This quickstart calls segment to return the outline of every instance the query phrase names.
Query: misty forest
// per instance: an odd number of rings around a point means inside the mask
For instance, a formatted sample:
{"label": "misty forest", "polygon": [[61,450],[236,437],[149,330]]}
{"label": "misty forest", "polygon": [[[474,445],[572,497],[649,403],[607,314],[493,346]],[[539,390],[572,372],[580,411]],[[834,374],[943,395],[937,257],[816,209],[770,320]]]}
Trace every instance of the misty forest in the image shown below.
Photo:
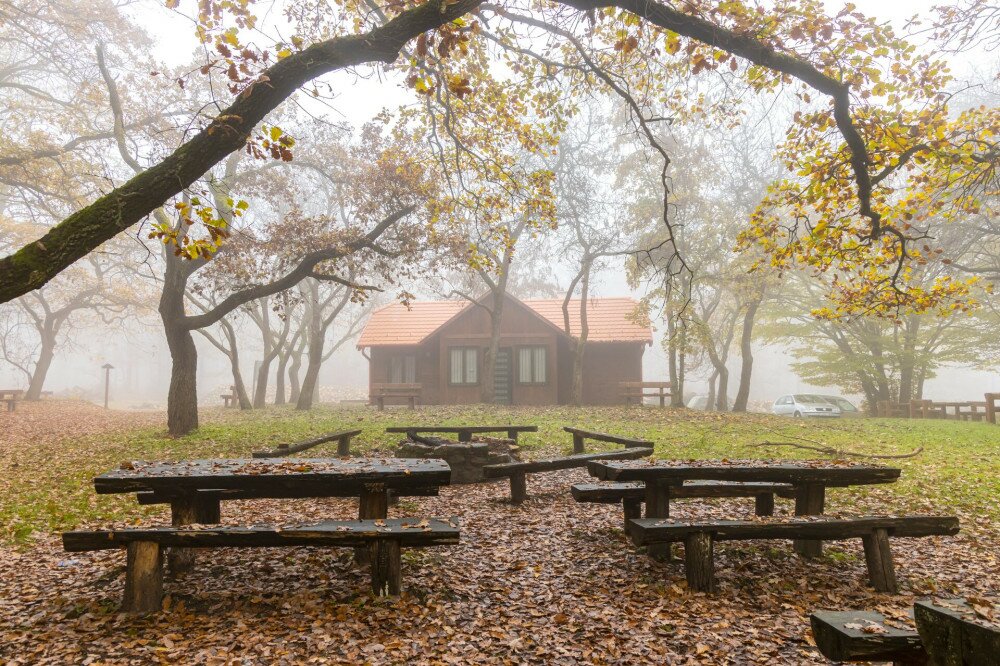
{"label": "misty forest", "polygon": [[1000,217],[1000,4],[987,0],[191,0],[0,0],[0,664],[579,664],[1000,664]]}

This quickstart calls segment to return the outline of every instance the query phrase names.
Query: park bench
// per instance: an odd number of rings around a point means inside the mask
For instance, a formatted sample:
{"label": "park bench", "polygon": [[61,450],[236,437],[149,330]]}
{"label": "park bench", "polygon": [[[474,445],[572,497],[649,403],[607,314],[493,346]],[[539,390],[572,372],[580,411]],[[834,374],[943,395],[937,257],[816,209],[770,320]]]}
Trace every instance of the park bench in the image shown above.
{"label": "park bench", "polygon": [[460,541],[457,520],[404,518],[371,520],[341,520],[299,525],[270,525],[246,527],[212,525],[154,528],[129,528],[120,530],[74,531],[62,534],[65,551],[76,552],[120,548],[127,549],[126,579],[123,610],[135,613],[155,612],[161,608],[163,592],[163,548],[168,547],[193,548],[245,547],[284,547],[299,546],[368,548],[371,554],[371,587],[374,594],[383,596],[399,594],[401,578],[400,549],[456,544]]}
{"label": "park bench", "polygon": [[988,418],[988,401],[963,401],[937,402],[929,400],[911,400],[910,407],[910,418],[927,418],[948,419],[970,421],[981,421]]}
{"label": "park bench", "polygon": [[383,411],[385,407],[385,403],[386,399],[405,399],[410,409],[415,409],[416,401],[420,398],[422,385],[418,383],[378,383],[372,385],[371,392],[371,402],[375,404],[379,411]]}
{"label": "park bench", "polygon": [[20,390],[0,390],[0,402],[6,402],[6,412],[14,412],[18,403],[22,398],[24,391]]}
{"label": "park bench", "polygon": [[626,405],[630,405],[633,399],[638,399],[638,404],[642,405],[646,397],[658,397],[660,407],[665,407],[667,398],[671,395],[671,382],[620,382],[620,389]]}
{"label": "park bench", "polygon": [[473,434],[496,433],[506,433],[507,439],[517,442],[519,433],[526,432],[537,432],[538,426],[514,425],[497,425],[495,426],[399,426],[386,428],[386,433],[405,433],[412,441],[421,441],[420,434],[457,434],[459,442],[471,442]]}
{"label": "park bench", "polygon": [[889,537],[923,537],[937,535],[955,535],[960,528],[956,517],[930,516],[836,518],[825,516],[810,516],[800,518],[775,520],[682,522],[664,518],[632,519],[628,525],[628,532],[635,546],[643,546],[683,541],[685,553],[685,569],[688,585],[692,590],[710,592],[715,590],[713,548],[715,541],[770,539],[829,540],[862,539],[871,583],[876,590],[895,594],[898,590],[889,542]]}
{"label": "park bench", "polygon": [[[692,481],[679,486],[673,486],[670,490],[671,499],[718,498],[736,498],[751,497],[755,498],[755,513],[759,516],[771,516],[774,512],[774,498],[776,494],[785,498],[795,498],[795,489],[792,484],[778,483],[754,482]],[[641,483],[614,483],[604,484],[582,483],[571,486],[571,493],[576,502],[614,504],[621,502],[626,528],[630,519],[641,517],[641,508],[645,500],[645,485]]]}
{"label": "park bench", "polygon": [[276,449],[268,451],[257,451],[252,453],[252,458],[267,458],[282,457],[310,449],[321,444],[333,441],[338,441],[337,456],[345,457],[350,455],[350,442],[356,436],[361,434],[361,429],[336,432],[314,439],[294,444],[279,444]]}
{"label": "park bench", "polygon": [[230,386],[230,394],[223,394],[219,396],[224,400],[224,408],[235,407],[238,405],[237,395],[236,391],[235,386]]}
{"label": "park bench", "polygon": [[483,466],[484,479],[509,477],[510,485],[511,502],[517,504],[523,502],[527,498],[526,474],[540,473],[587,466],[591,461],[600,460],[625,460],[636,459],[652,455],[653,448],[644,448],[633,447],[618,451],[588,454],[581,454],[533,461],[505,463]]}
{"label": "park bench", "polygon": [[890,661],[895,664],[913,666],[927,664],[927,654],[917,631],[887,624],[882,614],[868,611],[818,611],[809,616],[816,647],[825,658],[838,662]]}
{"label": "park bench", "polygon": [[653,446],[653,441],[632,438],[600,432],[586,430],[570,427],[564,427],[563,430],[569,433],[573,436],[573,452],[576,454],[583,453],[585,449],[585,440],[591,440],[622,444],[627,448],[636,447],[648,448]]}

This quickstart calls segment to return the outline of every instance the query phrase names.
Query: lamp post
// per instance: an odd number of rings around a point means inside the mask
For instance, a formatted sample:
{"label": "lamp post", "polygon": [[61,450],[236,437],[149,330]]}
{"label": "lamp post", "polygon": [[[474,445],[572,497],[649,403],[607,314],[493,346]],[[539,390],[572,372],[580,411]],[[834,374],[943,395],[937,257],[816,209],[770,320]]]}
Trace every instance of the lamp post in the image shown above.
{"label": "lamp post", "polygon": [[105,381],[104,404],[104,408],[107,409],[109,400],[109,391],[110,371],[115,368],[109,363],[105,363],[102,367],[105,371]]}

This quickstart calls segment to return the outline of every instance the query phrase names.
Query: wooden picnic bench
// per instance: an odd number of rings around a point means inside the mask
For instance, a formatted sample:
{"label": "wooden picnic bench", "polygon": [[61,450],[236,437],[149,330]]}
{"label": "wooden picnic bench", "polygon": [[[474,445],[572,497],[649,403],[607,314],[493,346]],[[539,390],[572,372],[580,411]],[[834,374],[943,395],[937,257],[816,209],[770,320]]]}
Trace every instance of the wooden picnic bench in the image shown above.
{"label": "wooden picnic bench", "polygon": [[404,433],[414,441],[418,441],[420,437],[413,437],[413,435],[437,433],[438,434],[458,434],[458,442],[471,442],[473,434],[478,434],[499,432],[506,433],[508,439],[517,442],[519,433],[526,432],[537,432],[539,427],[532,425],[498,425],[494,426],[395,426],[386,428],[386,433]]}
{"label": "wooden picnic bench", "polygon": [[973,421],[982,421],[988,417],[987,410],[988,405],[987,401],[948,401],[912,400],[910,404],[910,418],[931,418]]}
{"label": "wooden picnic bench", "polygon": [[267,451],[257,451],[252,453],[252,458],[269,458],[282,457],[310,449],[321,444],[333,441],[338,441],[338,456],[346,457],[350,455],[350,443],[353,438],[361,434],[363,430],[357,429],[337,432],[294,444],[279,444],[276,449]]}
{"label": "wooden picnic bench", "polygon": [[938,535],[955,535],[959,530],[959,521],[956,517],[936,516],[874,517],[842,518],[811,516],[812,517],[775,520],[745,521],[720,520],[697,522],[685,522],[659,518],[634,519],[629,521],[628,532],[635,546],[645,546],[683,541],[685,556],[685,571],[689,588],[696,591],[711,592],[715,590],[714,564],[714,543],[718,541],[767,539],[828,540],[862,539],[870,581],[876,590],[894,594],[899,592],[889,542],[889,537],[924,537]]}
{"label": "wooden picnic bench", "polygon": [[986,405],[985,410],[986,415],[985,420],[990,423],[997,424],[997,414],[1000,409],[1000,393],[985,393],[985,402]]}
{"label": "wooden picnic bench", "polygon": [[22,398],[24,391],[22,390],[0,390],[0,402],[6,402],[6,411],[10,413],[15,411],[17,404]]}
{"label": "wooden picnic bench", "polygon": [[[913,666],[931,664],[959,664],[977,666],[994,666],[1000,662],[1000,626],[980,614],[991,610],[981,606],[977,612],[965,597],[946,599],[928,599],[917,601],[908,619],[913,621],[917,630],[899,626],[899,621],[887,622],[882,613],[855,610],[843,611],[816,611],[809,618],[817,647],[826,658],[837,662],[891,661],[895,664]],[[993,604],[992,613],[1000,613],[1000,600],[976,599],[978,604]]]}
{"label": "wooden picnic bench", "polygon": [[573,436],[573,450],[575,454],[583,453],[585,449],[585,440],[603,441],[605,442],[623,444],[626,448],[635,447],[649,448],[653,446],[653,442],[648,440],[632,438],[600,432],[571,427],[564,427],[563,430]]}
{"label": "wooden picnic bench", "polygon": [[128,528],[119,530],[73,531],[62,534],[65,551],[77,552],[119,548],[127,549],[126,577],[123,610],[136,614],[161,610],[163,594],[163,547],[198,548],[239,547],[244,548],[305,546],[369,548],[371,555],[371,589],[377,596],[399,595],[401,580],[401,548],[428,547],[459,543],[458,520],[405,518],[373,520],[340,520],[298,525],[257,525],[250,527],[212,525],[160,528]]}
{"label": "wooden picnic bench", "polygon": [[422,385],[418,383],[377,383],[372,385],[370,398],[371,403],[375,404],[379,411],[383,411],[385,407],[385,403],[386,399],[405,399],[410,409],[415,409],[416,403],[420,398],[422,389]]}
{"label": "wooden picnic bench", "polygon": [[[707,481],[691,481],[671,488],[671,499],[718,498],[736,498],[751,497],[755,498],[755,513],[759,516],[771,516],[774,512],[774,495],[792,499],[795,495],[794,485],[779,483]],[[582,484],[571,485],[571,495],[578,502],[614,504],[621,502],[626,528],[630,519],[641,517],[642,504],[645,500],[645,488],[643,483]]]}
{"label": "wooden picnic bench", "polygon": [[527,498],[526,474],[547,472],[586,466],[594,461],[635,459],[652,455],[654,449],[633,447],[618,451],[574,455],[540,460],[505,463],[482,466],[484,478],[510,478],[510,498],[512,503],[519,504]]}
{"label": "wooden picnic bench", "polygon": [[671,393],[671,382],[638,382],[630,381],[628,382],[620,382],[619,386],[626,405],[630,405],[633,399],[637,399],[640,406],[646,397],[659,397],[659,407],[666,407],[666,398],[670,397]]}
{"label": "wooden picnic bench", "polygon": [[221,394],[220,396],[224,401],[224,408],[236,407],[238,404],[237,394],[236,390],[235,385],[230,386],[230,394]]}

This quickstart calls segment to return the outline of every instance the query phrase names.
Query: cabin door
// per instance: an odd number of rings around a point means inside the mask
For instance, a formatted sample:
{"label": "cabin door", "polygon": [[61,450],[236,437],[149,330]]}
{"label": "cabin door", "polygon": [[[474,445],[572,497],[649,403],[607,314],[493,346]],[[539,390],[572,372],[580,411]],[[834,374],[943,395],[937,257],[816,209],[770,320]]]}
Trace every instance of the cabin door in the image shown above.
{"label": "cabin door", "polygon": [[512,404],[511,388],[512,380],[512,352],[511,348],[501,348],[498,350],[495,367],[494,388],[494,401],[498,404]]}

